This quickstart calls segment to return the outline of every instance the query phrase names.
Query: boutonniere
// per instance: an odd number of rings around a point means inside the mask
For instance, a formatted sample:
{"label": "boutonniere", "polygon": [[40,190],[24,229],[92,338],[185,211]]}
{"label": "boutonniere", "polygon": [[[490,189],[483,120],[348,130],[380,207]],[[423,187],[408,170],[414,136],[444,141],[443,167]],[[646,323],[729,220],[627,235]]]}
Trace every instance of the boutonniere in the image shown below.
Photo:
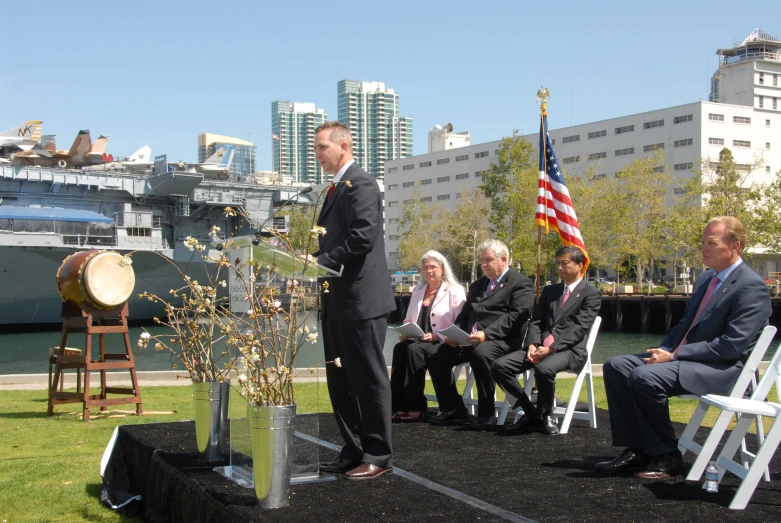
{"label": "boutonniere", "polygon": [[500,283],[499,287],[500,289],[504,287],[504,283]]}
{"label": "boutonniere", "polygon": [[580,293],[579,292],[576,296],[576,298],[579,298],[580,297]]}

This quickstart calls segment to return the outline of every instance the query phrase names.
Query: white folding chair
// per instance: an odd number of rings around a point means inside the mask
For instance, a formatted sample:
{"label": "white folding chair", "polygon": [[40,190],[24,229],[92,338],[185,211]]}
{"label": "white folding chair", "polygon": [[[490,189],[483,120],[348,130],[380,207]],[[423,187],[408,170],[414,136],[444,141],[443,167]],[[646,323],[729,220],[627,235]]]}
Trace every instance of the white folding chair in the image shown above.
{"label": "white folding chair", "polygon": [[[597,316],[589,331],[586,344],[587,360],[583,368],[576,378],[570,398],[566,408],[557,405],[554,397],[554,406],[551,416],[562,419],[560,429],[560,434],[567,434],[572,419],[584,420],[589,421],[590,428],[597,428],[597,423],[591,357],[601,323],[601,317]],[[508,394],[506,400],[497,406],[500,408],[498,424],[504,423],[511,406],[517,400]],[[588,410],[579,412],[575,410],[584,379],[586,381],[588,400]],[[524,380],[524,389],[527,395],[531,396],[534,380],[533,370],[525,371]],[[517,412],[516,419],[521,413]]]}
{"label": "white folding chair", "polygon": [[[720,481],[727,469],[742,480],[730,505],[730,509],[743,510],[750,500],[762,474],[766,472],[769,464],[781,440],[781,404],[765,401],[774,383],[778,392],[781,385],[781,348],[779,348],[750,399],[713,395],[705,395],[700,402],[721,409],[729,421],[733,414],[739,416],[738,421],[716,461]],[[760,438],[757,453],[746,462],[745,451],[739,448],[752,424],[756,422],[757,435],[763,434],[764,430],[760,422],[761,417],[770,418],[774,421],[766,437]],[[719,433],[715,425],[708,439],[718,443],[727,426],[719,427]],[[737,452],[738,460],[733,460]],[[700,456],[706,455],[704,450]]]}
{"label": "white folding chair", "polygon": [[[474,415],[476,411],[478,400],[474,397],[473,388],[475,378],[469,363],[463,363],[455,366],[453,371],[456,382],[461,375],[462,371],[466,371],[466,384],[462,396],[465,406],[470,414]],[[426,400],[436,402],[437,399],[435,394],[425,394]]]}
{"label": "white folding chair", "polygon": [[[698,480],[704,471],[732,417],[732,413],[728,412],[721,413],[709,435],[705,444],[701,445],[693,440],[710,406],[700,398],[700,402],[678,441],[678,447],[682,454],[691,451],[698,456],[687,476],[686,480]],[[768,348],[776,332],[776,328],[772,326],[766,326],[761,334],[731,391],[728,397],[735,398],[743,398],[750,386],[756,387],[756,374],[762,359]],[[751,459],[751,455],[746,449],[745,441],[742,441],[742,454],[746,463]],[[764,437],[763,430],[758,430],[758,436],[760,440]],[[758,426],[762,429],[762,420],[757,418]],[[770,480],[769,471],[766,471],[766,481]]]}

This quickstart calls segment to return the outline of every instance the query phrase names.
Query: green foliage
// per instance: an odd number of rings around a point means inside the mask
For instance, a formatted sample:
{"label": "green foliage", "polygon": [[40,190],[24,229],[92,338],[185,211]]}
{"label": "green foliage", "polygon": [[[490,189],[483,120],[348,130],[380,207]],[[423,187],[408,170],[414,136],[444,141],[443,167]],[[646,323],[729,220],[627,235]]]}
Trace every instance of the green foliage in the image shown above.
{"label": "green foliage", "polygon": [[441,221],[437,218],[441,211],[440,205],[424,205],[420,200],[420,189],[416,188],[409,202],[404,204],[398,230],[402,239],[399,244],[398,267],[405,270],[419,270],[421,257],[426,251],[437,248],[437,239],[440,234]]}
{"label": "green foliage", "polygon": [[295,206],[289,209],[282,211],[281,215],[286,216],[290,216],[290,229],[288,237],[293,248],[299,253],[303,253],[309,247],[309,254],[316,252],[318,247],[317,242],[309,242],[312,225],[315,217],[319,215],[321,205],[309,205],[305,206]]}
{"label": "green foliage", "polygon": [[753,243],[764,246],[770,253],[781,254],[781,169],[775,176],[772,182],[762,189],[762,202],[756,209],[756,220],[757,226],[752,235],[755,241]]}

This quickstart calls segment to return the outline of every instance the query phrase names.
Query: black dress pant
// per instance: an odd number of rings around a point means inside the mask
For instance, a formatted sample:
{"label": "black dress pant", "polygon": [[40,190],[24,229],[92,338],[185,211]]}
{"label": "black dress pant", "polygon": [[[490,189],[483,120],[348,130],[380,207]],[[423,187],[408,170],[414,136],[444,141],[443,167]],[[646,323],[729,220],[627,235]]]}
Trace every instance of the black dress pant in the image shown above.
{"label": "black dress pant", "polygon": [[456,365],[469,362],[474,375],[478,393],[478,417],[490,417],[495,415],[495,384],[491,371],[491,364],[498,358],[510,352],[510,345],[505,340],[490,340],[473,347],[451,347],[444,343],[428,358],[428,366],[441,411],[457,410],[466,411],[462,396],[458,393],[452,370]]}
{"label": "black dress pant", "polygon": [[[551,414],[555,396],[555,380],[557,373],[568,370],[579,372],[582,368],[581,358],[574,352],[569,350],[552,353],[536,365],[526,359],[527,350],[517,350],[494,361],[491,371],[496,382],[505,392],[518,400],[517,405],[522,407],[526,415],[533,417],[543,417]],[[536,409],[518,381],[518,375],[533,367],[535,374],[535,381],[538,391]]]}
{"label": "black dress pant", "polygon": [[387,326],[387,315],[371,319],[351,321],[331,321],[324,318],[322,325],[325,357],[327,361],[341,360],[341,368],[332,363],[325,365],[329,393],[338,427],[345,442],[339,457],[352,462],[363,462],[385,467],[392,466],[391,433],[391,390],[383,350]]}
{"label": "black dress pant", "polygon": [[428,357],[437,351],[441,343],[438,338],[436,343],[407,340],[396,344],[393,353],[391,377],[392,407],[393,412],[405,412],[412,411],[425,412],[428,408],[428,403],[424,394],[426,369],[427,369],[426,361]]}

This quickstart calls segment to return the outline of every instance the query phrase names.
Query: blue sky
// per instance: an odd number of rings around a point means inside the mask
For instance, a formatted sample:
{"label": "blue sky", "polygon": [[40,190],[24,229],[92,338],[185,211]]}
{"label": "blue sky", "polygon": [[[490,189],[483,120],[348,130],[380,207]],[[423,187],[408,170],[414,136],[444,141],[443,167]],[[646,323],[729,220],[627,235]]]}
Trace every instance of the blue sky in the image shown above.
{"label": "blue sky", "polygon": [[[197,136],[204,131],[246,138],[252,129],[259,170],[271,169],[270,105],[275,100],[315,102],[332,120],[337,118],[336,87],[341,78],[383,82],[400,93],[400,115],[414,117],[414,153],[425,154],[427,131],[436,124],[453,123],[456,131],[471,131],[473,144],[502,138],[517,129],[526,134],[538,130],[537,89],[544,84],[551,92],[549,107],[551,129],[707,99],[710,76],[717,66],[716,48],[733,46],[767,19],[768,10],[742,8],[733,1],[569,1],[384,1],[243,1],[205,2],[195,1],[73,2],[41,1],[3,2],[5,50],[0,70],[0,131],[29,119],[44,120],[44,134],[57,134],[58,148],[68,148],[80,128],[111,136],[107,152],[126,157],[145,144],[173,161],[197,159]],[[781,25],[761,28],[781,38]]]}

